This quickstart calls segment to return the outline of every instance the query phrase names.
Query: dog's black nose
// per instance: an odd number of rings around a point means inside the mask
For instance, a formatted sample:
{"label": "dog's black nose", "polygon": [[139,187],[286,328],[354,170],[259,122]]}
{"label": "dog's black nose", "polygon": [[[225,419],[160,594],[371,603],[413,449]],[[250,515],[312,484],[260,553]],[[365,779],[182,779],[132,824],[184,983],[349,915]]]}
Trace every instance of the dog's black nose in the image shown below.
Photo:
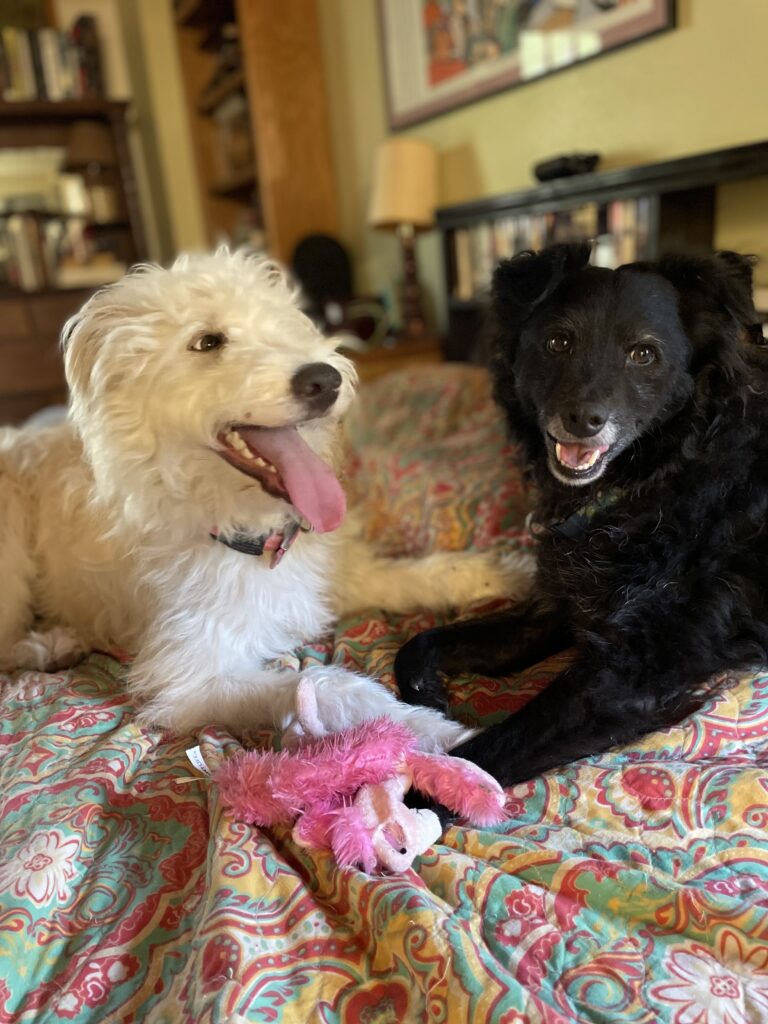
{"label": "dog's black nose", "polygon": [[594,436],[600,432],[607,422],[608,415],[604,408],[594,405],[573,407],[564,411],[562,419],[565,427],[573,436],[581,438]]}
{"label": "dog's black nose", "polygon": [[336,400],[342,381],[340,373],[330,364],[317,362],[304,365],[297,370],[291,381],[291,388],[294,396],[302,402],[312,414],[318,415],[331,407]]}

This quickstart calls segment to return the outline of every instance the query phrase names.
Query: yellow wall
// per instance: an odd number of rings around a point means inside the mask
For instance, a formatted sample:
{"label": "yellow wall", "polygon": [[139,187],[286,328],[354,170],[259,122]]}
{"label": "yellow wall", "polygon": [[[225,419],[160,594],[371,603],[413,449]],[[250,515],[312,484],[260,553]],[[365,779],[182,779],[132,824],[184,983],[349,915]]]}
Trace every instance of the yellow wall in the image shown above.
{"label": "yellow wall", "polygon": [[[530,168],[536,161],[562,152],[595,150],[604,154],[603,168],[635,165],[768,138],[768,92],[764,71],[768,23],[768,0],[678,0],[678,26],[675,30],[549,77],[495,96],[415,126],[409,133],[433,142],[441,152],[441,203],[448,204],[531,186]],[[364,227],[374,148],[387,131],[375,0],[320,0],[344,238],[355,256],[361,287],[388,291],[397,275],[397,254],[393,241]],[[755,252],[765,258],[757,277],[768,284],[768,180],[721,187],[718,206],[717,245]],[[441,268],[435,233],[420,242],[420,264],[425,282],[439,297]]]}

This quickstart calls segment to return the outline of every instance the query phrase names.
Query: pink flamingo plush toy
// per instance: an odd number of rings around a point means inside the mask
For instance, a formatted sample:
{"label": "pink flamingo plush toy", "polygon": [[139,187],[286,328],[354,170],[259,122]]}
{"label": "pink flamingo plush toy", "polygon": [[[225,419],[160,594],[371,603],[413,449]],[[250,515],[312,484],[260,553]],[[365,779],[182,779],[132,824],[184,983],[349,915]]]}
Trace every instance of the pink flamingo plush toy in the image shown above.
{"label": "pink flamingo plush toy", "polygon": [[380,717],[349,729],[325,735],[318,718],[314,684],[304,679],[297,690],[297,714],[304,736],[293,749],[276,752],[244,751],[225,762],[216,774],[224,804],[238,820],[261,826],[293,823],[293,837],[300,845],[331,850],[340,866],[361,868],[369,874],[377,871],[402,872],[442,834],[438,816],[426,809],[413,810],[405,806],[402,799],[411,786],[477,825],[488,826],[504,821],[505,794],[498,782],[469,762],[443,754],[420,752],[416,735],[405,725]]}

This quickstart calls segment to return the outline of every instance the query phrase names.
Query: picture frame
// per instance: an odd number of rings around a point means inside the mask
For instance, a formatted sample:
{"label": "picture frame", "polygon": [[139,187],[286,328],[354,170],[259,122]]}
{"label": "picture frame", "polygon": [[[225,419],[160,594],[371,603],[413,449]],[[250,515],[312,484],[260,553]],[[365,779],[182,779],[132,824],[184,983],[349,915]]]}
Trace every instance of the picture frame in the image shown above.
{"label": "picture frame", "polygon": [[385,83],[390,127],[393,131],[413,125],[506,89],[525,84],[676,27],[676,0],[378,0]]}

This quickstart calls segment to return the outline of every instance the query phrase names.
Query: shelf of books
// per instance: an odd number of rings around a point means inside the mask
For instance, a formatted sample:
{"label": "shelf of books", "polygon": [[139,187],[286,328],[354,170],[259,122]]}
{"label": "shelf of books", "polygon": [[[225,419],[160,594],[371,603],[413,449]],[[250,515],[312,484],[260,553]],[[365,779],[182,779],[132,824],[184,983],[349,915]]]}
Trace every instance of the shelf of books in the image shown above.
{"label": "shelf of books", "polygon": [[650,257],[649,246],[654,200],[648,196],[635,199],[617,200],[607,204],[589,202],[564,210],[536,213],[499,216],[470,225],[453,229],[449,243],[452,249],[450,262],[452,284],[449,298],[452,305],[459,308],[485,301],[494,268],[499,261],[526,250],[537,250],[558,242],[594,240],[593,264],[613,268],[625,263]]}
{"label": "shelf of books", "polygon": [[72,32],[66,32],[50,27],[45,27],[34,30],[10,26],[0,26],[0,96],[5,102],[44,101],[54,102],[104,96],[100,62],[93,57],[93,43],[87,19],[82,19]]}
{"label": "shelf of books", "polygon": [[609,269],[638,260],[653,259],[666,252],[710,253],[715,245],[715,219],[717,188],[721,183],[768,176],[768,142],[759,142],[653,164],[557,179],[526,190],[438,209],[435,221],[442,237],[448,330],[443,345],[448,359],[483,359],[489,324],[487,314],[489,288],[497,262],[526,250],[538,250],[554,243],[589,240],[593,243],[592,263]]}

